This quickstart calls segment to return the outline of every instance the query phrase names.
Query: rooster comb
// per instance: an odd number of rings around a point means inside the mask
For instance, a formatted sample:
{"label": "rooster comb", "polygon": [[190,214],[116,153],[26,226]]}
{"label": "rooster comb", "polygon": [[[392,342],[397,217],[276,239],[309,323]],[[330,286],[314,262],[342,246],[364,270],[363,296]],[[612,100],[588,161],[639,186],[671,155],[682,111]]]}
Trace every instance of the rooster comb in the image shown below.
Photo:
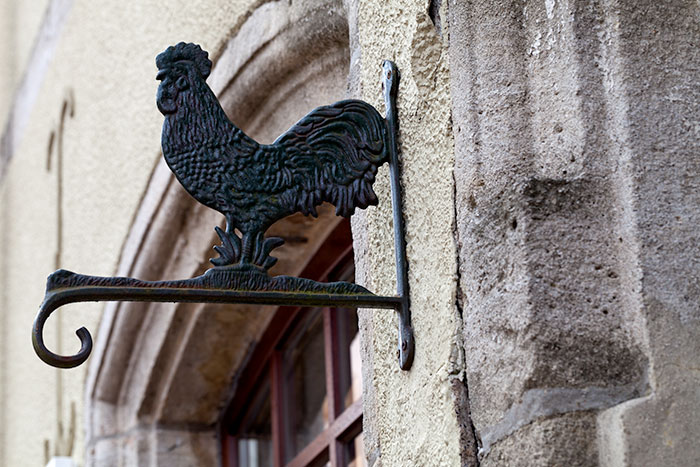
{"label": "rooster comb", "polygon": [[205,80],[210,74],[212,63],[208,58],[208,53],[204,51],[198,44],[181,42],[176,45],[168,47],[165,51],[156,56],[156,64],[159,69],[163,69],[177,62],[187,61],[192,63]]}

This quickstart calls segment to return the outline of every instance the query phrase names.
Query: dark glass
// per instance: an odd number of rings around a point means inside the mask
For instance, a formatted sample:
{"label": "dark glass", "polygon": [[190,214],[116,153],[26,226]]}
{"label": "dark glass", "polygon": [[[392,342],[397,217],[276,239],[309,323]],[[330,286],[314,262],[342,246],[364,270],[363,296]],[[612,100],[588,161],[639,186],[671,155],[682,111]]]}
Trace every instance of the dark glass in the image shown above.
{"label": "dark glass", "polygon": [[[335,314],[337,330],[334,339],[338,354],[337,366],[339,374],[337,375],[340,394],[343,409],[348,407],[361,398],[362,390],[362,379],[360,357],[360,346],[358,328],[358,317],[356,309],[338,308],[331,311]],[[354,263],[343,263],[338,269],[329,274],[329,280],[354,282]]]}
{"label": "dark glass", "polygon": [[242,428],[237,436],[238,462],[238,467],[273,467],[273,453],[270,402],[270,387],[269,378],[264,378],[264,383],[252,402],[243,419]]}
{"label": "dark glass", "polygon": [[367,466],[364,448],[362,432],[345,445],[345,453],[346,465],[349,467],[365,467]]}
{"label": "dark glass", "polygon": [[293,458],[329,425],[329,416],[326,386],[323,323],[323,316],[320,309],[310,309],[307,316],[285,347],[284,364],[284,389],[288,416],[285,424],[286,444],[285,455],[287,463]]}
{"label": "dark glass", "polygon": [[339,388],[344,410],[362,397],[362,380],[360,354],[360,344],[359,340],[357,311],[354,309],[337,309],[332,311],[336,313],[337,325],[337,331],[336,344],[339,350],[338,375]]}

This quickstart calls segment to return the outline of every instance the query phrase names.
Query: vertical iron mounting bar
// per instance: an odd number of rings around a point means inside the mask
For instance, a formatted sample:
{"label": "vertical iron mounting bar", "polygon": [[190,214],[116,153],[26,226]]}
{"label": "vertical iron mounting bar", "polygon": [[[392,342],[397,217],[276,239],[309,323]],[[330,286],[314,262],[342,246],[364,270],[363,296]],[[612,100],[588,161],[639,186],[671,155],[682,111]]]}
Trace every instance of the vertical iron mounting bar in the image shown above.
{"label": "vertical iron mounting bar", "polygon": [[408,276],[408,265],[406,251],[405,231],[403,215],[398,146],[396,139],[398,134],[398,112],[396,104],[398,91],[399,77],[398,68],[393,62],[386,60],[383,64],[384,79],[383,84],[390,149],[389,162],[394,230],[394,239],[397,282],[397,294],[401,300],[401,305],[398,310],[399,318],[399,348],[398,352],[400,367],[404,370],[410,369],[414,356],[415,345],[411,322],[410,302]]}

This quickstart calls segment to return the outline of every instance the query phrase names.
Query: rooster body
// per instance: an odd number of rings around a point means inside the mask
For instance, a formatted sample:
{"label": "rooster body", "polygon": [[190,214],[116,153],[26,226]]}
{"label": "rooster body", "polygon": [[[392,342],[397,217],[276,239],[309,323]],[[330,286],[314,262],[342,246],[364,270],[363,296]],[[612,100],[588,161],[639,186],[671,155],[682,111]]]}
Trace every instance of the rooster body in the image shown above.
{"label": "rooster body", "polygon": [[[359,100],[347,100],[313,110],[270,145],[262,145],[246,135],[229,120],[214,94],[205,82],[211,67],[207,54],[196,45],[181,43],[168,49],[157,57],[159,87],[157,101],[158,107],[165,117],[162,135],[162,147],[165,160],[185,189],[201,203],[224,214],[227,221],[226,233],[217,228],[224,245],[217,248],[222,257],[211,261],[220,266],[236,263],[251,263],[268,269],[276,260],[268,256],[270,250],[282,243],[279,239],[263,239],[263,233],[273,222],[297,212],[316,216],[316,207],[326,201],[336,206],[336,214],[349,217],[356,209],[378,204],[372,187],[378,167],[387,160],[387,130],[385,121],[371,105]],[[235,228],[242,233],[242,240],[235,233]]]}

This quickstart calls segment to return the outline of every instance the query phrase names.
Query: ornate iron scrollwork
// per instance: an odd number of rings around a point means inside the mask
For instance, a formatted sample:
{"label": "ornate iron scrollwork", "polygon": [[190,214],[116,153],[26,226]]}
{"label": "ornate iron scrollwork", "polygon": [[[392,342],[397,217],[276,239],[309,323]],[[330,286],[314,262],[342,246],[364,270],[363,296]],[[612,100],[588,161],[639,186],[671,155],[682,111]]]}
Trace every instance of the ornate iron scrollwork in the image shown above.
{"label": "ornate iron scrollwork", "polygon": [[[226,231],[215,227],[223,245],[214,247],[220,257],[210,260],[215,266],[202,275],[191,279],[172,281],[145,281],[123,277],[94,277],[59,269],[49,276],[45,298],[33,326],[33,345],[39,357],[52,366],[67,368],[78,366],[89,357],[93,339],[84,327],[76,332],[81,342],[81,351],[71,356],[57,355],[46,348],[43,341],[43,327],[50,314],[64,304],[85,301],[148,301],[237,303],[278,305],[359,307],[393,309],[399,313],[399,361],[402,369],[409,370],[414,356],[414,342],[410,319],[407,269],[399,176],[396,101],[399,75],[396,66],[390,60],[383,63],[383,78],[386,120],[368,103],[358,100],[345,100],[313,110],[270,145],[262,145],[246,135],[229,120],[206,82],[212,65],[206,52],[194,44],[178,43],[157,56],[159,84],[157,106],[165,118],[161,141],[164,158],[180,183],[199,202],[222,213],[227,221]],[[378,296],[358,285],[345,282],[323,283],[301,278],[269,275],[267,271],[277,261],[269,253],[284,242],[276,237],[264,238],[264,232],[276,221],[297,212],[316,216],[316,207],[326,201],[336,206],[336,214],[348,217],[357,209],[378,203],[372,187],[378,167],[386,162],[390,163],[397,274],[397,296]]]}

